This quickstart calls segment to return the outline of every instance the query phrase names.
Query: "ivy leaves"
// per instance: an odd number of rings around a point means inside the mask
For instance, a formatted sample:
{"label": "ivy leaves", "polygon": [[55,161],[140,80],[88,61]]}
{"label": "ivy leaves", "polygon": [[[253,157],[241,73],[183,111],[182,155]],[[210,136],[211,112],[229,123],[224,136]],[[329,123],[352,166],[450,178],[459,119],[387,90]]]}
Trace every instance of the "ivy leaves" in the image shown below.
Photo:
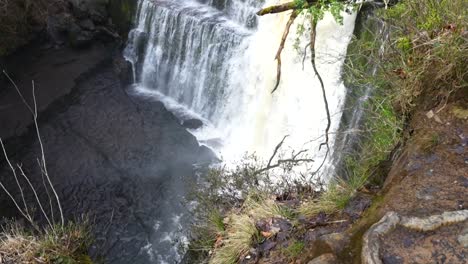
{"label": "ivy leaves", "polygon": [[336,22],[343,26],[343,17],[342,12],[350,13],[354,9],[353,5],[354,1],[332,0],[318,0],[312,4],[310,4],[305,0],[293,0],[297,10],[301,10],[299,12],[305,11],[307,13],[311,15],[316,22],[323,19],[325,13],[330,12],[333,16]]}

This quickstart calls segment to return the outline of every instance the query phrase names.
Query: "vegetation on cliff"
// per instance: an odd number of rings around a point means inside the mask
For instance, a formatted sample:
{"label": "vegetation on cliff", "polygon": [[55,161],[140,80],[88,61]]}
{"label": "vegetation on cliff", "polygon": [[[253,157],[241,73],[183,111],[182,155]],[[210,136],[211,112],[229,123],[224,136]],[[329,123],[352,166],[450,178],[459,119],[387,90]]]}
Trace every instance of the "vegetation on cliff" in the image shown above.
{"label": "vegetation on cliff", "polygon": [[[263,259],[263,264],[272,261],[308,261],[322,254],[331,252],[340,258],[341,263],[360,263],[362,237],[365,231],[381,217],[380,205],[388,200],[382,187],[386,179],[389,166],[412,135],[408,125],[419,108],[442,110],[449,101],[459,101],[460,91],[467,88],[468,59],[466,1],[461,0],[447,1],[430,0],[426,1],[406,0],[386,9],[375,10],[373,16],[357,30],[357,35],[349,46],[344,73],[345,81],[356,89],[356,94],[362,93],[365,87],[373,87],[372,93],[364,105],[365,119],[361,129],[362,135],[359,146],[345,157],[346,174],[332,180],[328,186],[320,191],[320,186],[294,183],[279,185],[265,184],[256,172],[261,165],[244,164],[233,171],[217,170],[208,177],[208,186],[218,186],[214,189],[209,189],[213,200],[204,199],[199,208],[203,217],[195,231],[191,250],[210,263],[248,263]],[[343,246],[339,246],[343,240],[328,238],[324,243],[308,241],[318,226],[321,233],[328,226],[348,237]],[[365,213],[359,212],[360,220],[353,219],[349,213],[355,201],[370,195],[375,196],[373,205]],[[259,12],[263,15],[297,9],[299,2],[308,9],[312,1],[295,1],[287,4],[266,8]],[[429,148],[438,142],[437,137],[429,137]],[[280,174],[287,180],[289,171],[285,170]],[[285,225],[276,223],[288,223],[292,228],[281,229]],[[279,70],[278,79],[280,75],[281,60],[277,54]],[[278,54],[280,54],[286,37],[284,36]],[[458,105],[454,113],[463,112]],[[263,229],[265,220],[270,229]],[[292,22],[287,24],[286,35]],[[268,172],[261,177],[268,178]],[[293,10],[292,21],[296,18]],[[233,192],[237,195],[225,196]],[[329,245],[329,241],[338,246]],[[233,190],[243,190],[237,193]]]}

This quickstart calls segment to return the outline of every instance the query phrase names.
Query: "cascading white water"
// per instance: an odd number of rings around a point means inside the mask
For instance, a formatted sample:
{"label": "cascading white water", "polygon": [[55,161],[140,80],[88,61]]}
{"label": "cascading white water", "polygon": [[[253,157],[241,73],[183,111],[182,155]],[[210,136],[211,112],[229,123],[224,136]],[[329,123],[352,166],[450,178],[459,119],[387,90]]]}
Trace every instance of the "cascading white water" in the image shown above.
{"label": "cascading white water", "polygon": [[[277,91],[271,95],[276,79],[276,63],[274,59],[289,14],[278,14],[255,18],[255,12],[261,7],[257,0],[204,0],[160,1],[140,0],[137,18],[137,27],[132,31],[125,55],[137,68],[140,92],[155,96],[164,101],[165,95],[201,116],[204,121],[209,123],[205,128],[193,132],[201,142],[222,142],[214,148],[226,163],[235,162],[247,152],[254,153],[261,158],[267,159],[276,145],[285,135],[289,135],[283,150],[309,150],[309,155],[319,161],[325,155],[325,149],[319,151],[318,146],[324,140],[316,138],[323,136],[327,122],[321,89],[312,69],[309,53],[303,66],[303,52],[293,49],[293,43],[297,35],[294,24],[282,55],[282,81]],[[318,33],[316,45],[318,70],[324,80],[332,121],[330,146],[333,144],[333,132],[337,129],[345,94],[345,88],[341,82],[340,73],[346,51],[354,26],[355,15],[344,14],[344,25],[340,27],[329,13],[318,25]],[[263,5],[277,5],[278,1],[268,0]],[[305,19],[297,18],[299,24]],[[316,168],[321,162],[316,162]]]}
{"label": "cascading white water", "polygon": [[[282,54],[282,79],[277,92],[270,94],[276,82],[276,63],[274,59],[289,14],[268,15],[257,19],[255,12],[262,7],[284,1],[232,0],[139,0],[135,28],[130,33],[124,56],[133,64],[136,93],[161,101],[181,119],[192,117],[202,119],[206,126],[193,132],[200,142],[212,147],[227,164],[234,163],[248,153],[254,153],[262,159],[268,159],[276,145],[285,135],[289,135],[284,145],[284,150],[308,150],[308,156],[317,160],[313,167],[319,167],[326,150],[318,151],[327,123],[321,88],[312,70],[309,51],[303,69],[303,51],[299,52],[292,47],[297,34],[294,24]],[[344,25],[340,27],[328,13],[319,24],[316,44],[318,70],[324,80],[332,121],[330,146],[334,141],[333,133],[338,127],[345,95],[345,88],[340,78],[340,73],[346,51],[354,26],[355,15],[344,14]],[[176,249],[184,240],[181,236],[181,224],[177,221],[167,224],[171,230],[156,229],[164,239],[149,243],[148,251],[161,264],[180,260]],[[171,243],[176,240],[169,253],[166,246],[157,246],[157,243]],[[301,23],[306,19],[298,17],[297,23]],[[303,167],[310,172],[315,168]]]}

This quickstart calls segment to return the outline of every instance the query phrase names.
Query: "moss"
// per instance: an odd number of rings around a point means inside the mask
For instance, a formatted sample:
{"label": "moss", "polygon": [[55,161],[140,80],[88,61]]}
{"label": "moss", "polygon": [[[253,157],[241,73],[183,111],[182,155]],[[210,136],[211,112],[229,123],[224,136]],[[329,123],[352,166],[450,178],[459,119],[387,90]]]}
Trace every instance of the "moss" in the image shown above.
{"label": "moss", "polygon": [[464,119],[464,120],[468,119],[468,109],[460,106],[454,106],[451,110],[452,114],[457,118],[460,119]]}
{"label": "moss", "polygon": [[120,35],[126,37],[128,33],[132,26],[133,20],[136,10],[137,4],[137,0],[109,0],[108,10],[109,14],[113,22],[117,27]]}
{"label": "moss", "polygon": [[380,220],[383,215],[381,211],[381,207],[385,200],[385,196],[382,195],[374,197],[371,207],[366,210],[363,214],[361,218],[348,230],[346,232],[350,237],[350,242],[346,248],[337,256],[341,263],[346,263],[361,264],[362,239],[366,231],[374,224]]}
{"label": "moss", "polygon": [[303,250],[305,246],[304,242],[300,241],[294,241],[290,243],[289,246],[283,249],[282,248],[282,253],[288,257],[288,258],[295,259],[300,255]]}

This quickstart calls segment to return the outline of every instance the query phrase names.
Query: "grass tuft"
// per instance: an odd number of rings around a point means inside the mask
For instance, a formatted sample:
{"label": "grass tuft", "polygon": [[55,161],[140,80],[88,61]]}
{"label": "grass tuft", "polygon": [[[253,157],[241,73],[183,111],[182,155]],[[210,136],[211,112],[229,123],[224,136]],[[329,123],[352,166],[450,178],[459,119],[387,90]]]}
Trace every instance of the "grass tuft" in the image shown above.
{"label": "grass tuft", "polygon": [[282,253],[289,257],[289,258],[294,259],[298,257],[304,248],[305,246],[304,242],[300,241],[294,241],[286,248],[282,250]]}
{"label": "grass tuft", "polygon": [[87,222],[78,224],[74,223],[69,223],[63,227],[58,225],[52,229],[48,228],[40,233],[32,233],[17,224],[13,223],[8,224],[0,235],[0,255],[5,263],[63,263],[72,264],[76,263],[87,264],[92,262],[87,253],[91,240]]}
{"label": "grass tuft", "polygon": [[247,215],[243,214],[232,214],[229,218],[226,231],[222,240],[222,244],[219,248],[215,248],[213,255],[208,263],[213,264],[232,264],[237,263],[237,260],[243,255],[247,253],[255,241],[259,239],[259,234],[253,219]]}

